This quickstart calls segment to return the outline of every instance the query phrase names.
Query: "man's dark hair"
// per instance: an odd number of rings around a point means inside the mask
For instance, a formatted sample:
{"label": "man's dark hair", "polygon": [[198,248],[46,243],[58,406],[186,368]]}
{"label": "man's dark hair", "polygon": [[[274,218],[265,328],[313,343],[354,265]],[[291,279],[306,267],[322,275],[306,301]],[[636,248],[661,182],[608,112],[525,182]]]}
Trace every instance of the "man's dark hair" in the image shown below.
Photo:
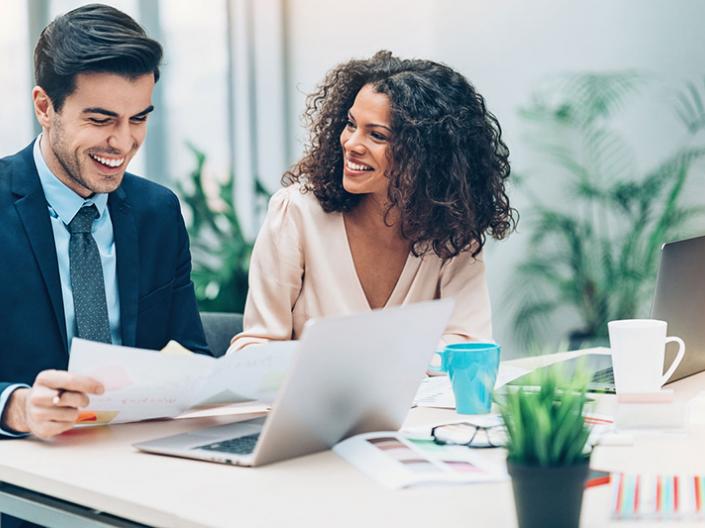
{"label": "man's dark hair", "polygon": [[159,78],[159,66],[162,56],[162,47],[157,41],[148,38],[142,27],[128,15],[112,7],[100,4],[89,4],[57,17],[42,31],[34,51],[34,58],[36,83],[44,89],[51,100],[55,110],[59,112],[65,100],[75,89],[75,77],[81,73],[112,73],[134,78],[153,72],[155,83]]}

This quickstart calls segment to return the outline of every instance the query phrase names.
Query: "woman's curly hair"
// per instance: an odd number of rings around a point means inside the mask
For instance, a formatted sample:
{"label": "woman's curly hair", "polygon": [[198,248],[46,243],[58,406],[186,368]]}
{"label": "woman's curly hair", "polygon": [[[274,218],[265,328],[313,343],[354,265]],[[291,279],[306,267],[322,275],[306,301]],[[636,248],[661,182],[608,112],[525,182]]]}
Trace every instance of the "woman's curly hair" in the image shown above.
{"label": "woman's curly hair", "polygon": [[484,99],[464,77],[445,65],[425,60],[402,60],[385,51],[379,51],[370,59],[348,61],[330,71],[316,92],[308,96],[304,117],[310,130],[310,139],[303,158],[281,178],[284,185],[299,183],[304,190],[312,191],[326,212],[348,212],[361,200],[361,195],[348,193],[343,187],[343,154],[339,136],[346,125],[348,111],[361,88],[369,84],[378,92],[388,96],[391,107],[391,137],[388,152],[390,162],[386,174],[389,182],[387,212],[397,207],[402,236],[409,241],[414,255],[418,256],[433,250],[440,258],[451,258],[466,250],[476,256],[485,244],[487,233],[498,240],[507,236],[516,227],[517,213],[509,204],[504,184],[510,173],[508,148],[501,139],[501,129],[497,120],[486,108]]}

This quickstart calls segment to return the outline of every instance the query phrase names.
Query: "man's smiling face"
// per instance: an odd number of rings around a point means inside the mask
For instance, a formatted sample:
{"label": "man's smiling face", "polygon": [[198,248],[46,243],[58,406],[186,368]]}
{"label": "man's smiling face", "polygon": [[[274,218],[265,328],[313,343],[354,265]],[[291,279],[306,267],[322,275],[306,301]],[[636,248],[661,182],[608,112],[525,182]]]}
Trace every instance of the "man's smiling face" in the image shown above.
{"label": "man's smiling face", "polygon": [[35,110],[43,127],[42,152],[48,166],[58,179],[81,196],[87,197],[95,193],[108,193],[114,191],[121,183],[128,165],[145,139],[147,115],[153,110],[151,100],[155,81],[152,73],[133,78],[110,73],[84,73],[76,76],[75,89],[65,100],[59,112],[55,111],[41,87],[34,88]]}

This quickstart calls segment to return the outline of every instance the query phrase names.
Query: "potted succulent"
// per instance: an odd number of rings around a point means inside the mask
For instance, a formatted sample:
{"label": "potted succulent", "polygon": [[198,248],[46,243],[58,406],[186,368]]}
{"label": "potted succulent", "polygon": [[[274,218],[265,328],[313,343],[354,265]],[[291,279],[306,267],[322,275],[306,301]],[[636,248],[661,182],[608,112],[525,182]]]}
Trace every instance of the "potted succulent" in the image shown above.
{"label": "potted succulent", "polygon": [[590,431],[584,420],[583,413],[586,402],[587,375],[579,374],[569,383],[559,370],[552,369],[541,369],[531,384],[537,387],[511,387],[500,402],[501,413],[507,430],[508,471],[511,476],[519,527],[526,528],[559,526],[563,528],[575,527],[579,525],[583,491],[589,468],[590,450],[588,439]]}

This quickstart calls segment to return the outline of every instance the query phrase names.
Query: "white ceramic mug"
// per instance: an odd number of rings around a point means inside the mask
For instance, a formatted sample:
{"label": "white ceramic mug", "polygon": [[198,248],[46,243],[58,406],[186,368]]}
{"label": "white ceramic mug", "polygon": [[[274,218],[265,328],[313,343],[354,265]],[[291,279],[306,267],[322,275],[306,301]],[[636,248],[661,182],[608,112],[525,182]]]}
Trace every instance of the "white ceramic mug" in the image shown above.
{"label": "white ceramic mug", "polygon": [[[685,345],[682,339],[678,337],[666,337],[667,325],[665,321],[647,319],[616,320],[608,323],[609,334],[615,383],[617,393],[634,392],[645,393],[658,392],[671,376],[683,359],[685,352]],[[664,375],[663,371],[665,358],[665,345],[669,342],[677,342],[679,346],[678,354]]]}

